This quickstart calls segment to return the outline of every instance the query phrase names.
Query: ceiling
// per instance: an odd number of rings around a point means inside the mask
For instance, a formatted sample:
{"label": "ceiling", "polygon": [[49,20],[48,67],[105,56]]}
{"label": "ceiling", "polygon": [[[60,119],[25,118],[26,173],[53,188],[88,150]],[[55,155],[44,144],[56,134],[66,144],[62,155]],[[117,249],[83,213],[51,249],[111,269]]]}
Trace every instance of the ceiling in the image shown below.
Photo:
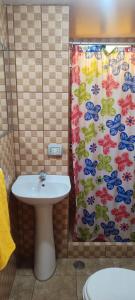
{"label": "ceiling", "polygon": [[34,5],[70,5],[79,6],[77,5],[81,4],[84,6],[86,5],[90,7],[94,5],[96,7],[100,6],[107,7],[111,5],[112,6],[116,4],[114,3],[120,3],[123,5],[127,5],[127,6],[131,5],[135,7],[135,1],[133,0],[96,0],[98,1],[94,0],[3,0],[3,3],[11,5],[19,5],[23,4]]}
{"label": "ceiling", "polygon": [[5,4],[16,5],[28,4],[29,5],[41,5],[39,4],[44,5],[72,5],[70,4],[76,1],[73,0],[3,0],[4,5]]}

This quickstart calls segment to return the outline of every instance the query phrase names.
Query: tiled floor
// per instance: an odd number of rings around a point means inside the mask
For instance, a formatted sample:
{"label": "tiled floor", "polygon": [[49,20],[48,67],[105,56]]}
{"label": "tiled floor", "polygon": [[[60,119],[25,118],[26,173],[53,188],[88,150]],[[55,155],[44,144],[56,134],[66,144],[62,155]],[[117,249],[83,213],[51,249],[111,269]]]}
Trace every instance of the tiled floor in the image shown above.
{"label": "tiled floor", "polygon": [[9,300],[82,300],[82,289],[85,282],[89,275],[100,269],[108,267],[122,267],[135,270],[135,258],[124,258],[120,259],[112,258],[100,258],[98,259],[93,258],[89,259],[81,259],[85,264],[85,268],[80,270],[76,270],[73,265],[75,259],[58,259],[57,263],[57,267],[54,275],[47,281],[40,281],[36,280],[31,269],[18,269]]}

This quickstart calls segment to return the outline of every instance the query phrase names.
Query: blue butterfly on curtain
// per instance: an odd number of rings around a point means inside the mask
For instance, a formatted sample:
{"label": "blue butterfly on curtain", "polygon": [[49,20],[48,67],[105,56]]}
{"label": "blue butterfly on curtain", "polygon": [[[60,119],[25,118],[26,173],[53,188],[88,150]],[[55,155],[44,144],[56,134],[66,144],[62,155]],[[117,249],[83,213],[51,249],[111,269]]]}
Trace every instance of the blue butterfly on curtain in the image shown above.
{"label": "blue butterfly on curtain", "polygon": [[108,120],[106,123],[107,127],[110,128],[110,133],[113,137],[114,136],[118,133],[119,130],[121,132],[125,130],[125,125],[121,123],[121,116],[122,115],[118,114],[114,117],[114,120]]}
{"label": "blue butterfly on curtain", "polygon": [[124,61],[125,55],[124,51],[121,50],[123,49],[119,49],[119,50],[118,54],[116,58],[110,58],[109,60],[109,64],[104,66],[105,67],[103,68],[108,70],[110,66],[112,70],[112,74],[115,76],[117,76],[120,72],[121,70],[126,71],[128,71],[129,67],[129,64],[128,63]]}
{"label": "blue butterfly on curtain", "polygon": [[130,89],[132,93],[135,93],[135,76],[131,76],[133,75],[129,72],[126,72],[124,76],[125,83],[122,85],[122,89],[125,93],[126,92]]}
{"label": "blue butterfly on curtain", "polygon": [[85,120],[89,120],[93,119],[94,121],[98,121],[99,117],[98,114],[101,109],[101,106],[99,105],[95,105],[95,107],[93,103],[89,101],[89,102],[86,103],[86,107],[88,111],[84,116]]}
{"label": "blue butterfly on curtain", "polygon": [[102,52],[101,52],[104,47],[105,49],[105,46],[103,45],[88,45],[85,52],[85,57],[88,58],[92,58],[93,56],[97,57],[95,58],[99,60],[102,58]]}
{"label": "blue butterfly on curtain", "polygon": [[121,142],[119,143],[118,148],[120,150],[122,150],[126,148],[128,151],[132,151],[134,150],[135,136],[135,135],[128,136],[125,132],[122,132],[120,135]]}
{"label": "blue butterfly on curtain", "polygon": [[95,212],[91,213],[91,214],[85,209],[83,209],[83,211],[84,217],[83,215],[82,220],[83,224],[88,224],[90,226],[94,225],[94,221],[96,214]]}
{"label": "blue butterfly on curtain", "polygon": [[85,159],[86,168],[85,166],[84,171],[84,173],[85,175],[89,175],[92,174],[90,175],[95,176],[96,172],[96,167],[98,163],[97,161],[93,161],[93,162],[89,159]]}
{"label": "blue butterfly on curtain", "polygon": [[133,195],[133,190],[127,190],[126,192],[122,186],[118,186],[117,189],[118,194],[117,195],[115,198],[115,202],[122,202],[122,201],[126,204],[130,204],[131,202],[131,198]]}
{"label": "blue butterfly on curtain", "polygon": [[107,224],[105,223],[101,223],[101,227],[105,230],[104,231],[105,236],[116,235],[120,234],[119,233],[119,230],[115,228],[115,222],[111,221],[110,220]]}
{"label": "blue butterfly on curtain", "polygon": [[111,190],[116,186],[118,186],[122,184],[121,178],[120,180],[118,177],[118,170],[117,172],[116,170],[112,172],[111,175],[112,176],[105,175],[103,176],[104,180],[107,184],[107,188],[110,190]]}
{"label": "blue butterfly on curtain", "polygon": [[116,242],[121,242],[125,243],[130,242],[130,239],[122,239],[122,237],[118,235],[119,236],[115,236],[114,239]]}

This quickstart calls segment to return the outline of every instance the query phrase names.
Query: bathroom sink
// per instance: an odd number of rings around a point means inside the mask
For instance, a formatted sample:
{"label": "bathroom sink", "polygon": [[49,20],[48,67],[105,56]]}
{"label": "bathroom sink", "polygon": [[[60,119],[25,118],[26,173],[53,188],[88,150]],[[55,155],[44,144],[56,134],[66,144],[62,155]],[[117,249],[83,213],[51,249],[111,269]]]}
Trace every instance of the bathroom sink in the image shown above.
{"label": "bathroom sink", "polygon": [[53,205],[65,199],[65,197],[69,194],[71,187],[69,176],[55,175],[45,175],[45,179],[41,180],[39,175],[23,175],[18,177],[14,183],[12,187],[12,192],[18,200],[25,203],[29,205],[33,205],[35,209],[35,219],[36,223],[35,230],[35,254],[34,271],[35,275],[38,280],[46,280],[51,277],[54,271],[55,271],[56,263],[55,248],[53,230],[53,226],[52,213]]}
{"label": "bathroom sink", "polygon": [[64,198],[68,195],[71,188],[70,181],[68,176],[56,175],[47,175],[45,181],[41,182],[39,179],[39,175],[26,175],[22,176],[19,176],[15,182],[12,187],[12,193],[21,201],[27,204],[32,205],[37,205],[54,204],[58,202]]}

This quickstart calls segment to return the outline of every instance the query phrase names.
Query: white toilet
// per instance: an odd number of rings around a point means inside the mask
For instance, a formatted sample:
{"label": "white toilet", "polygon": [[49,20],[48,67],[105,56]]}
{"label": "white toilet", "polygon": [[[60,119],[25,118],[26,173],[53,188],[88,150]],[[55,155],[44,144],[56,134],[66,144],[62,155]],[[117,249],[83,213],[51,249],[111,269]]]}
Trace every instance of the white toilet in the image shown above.
{"label": "white toilet", "polygon": [[83,289],[83,299],[86,300],[135,300],[135,271],[121,268],[108,268],[98,271],[89,277],[86,282]]}

